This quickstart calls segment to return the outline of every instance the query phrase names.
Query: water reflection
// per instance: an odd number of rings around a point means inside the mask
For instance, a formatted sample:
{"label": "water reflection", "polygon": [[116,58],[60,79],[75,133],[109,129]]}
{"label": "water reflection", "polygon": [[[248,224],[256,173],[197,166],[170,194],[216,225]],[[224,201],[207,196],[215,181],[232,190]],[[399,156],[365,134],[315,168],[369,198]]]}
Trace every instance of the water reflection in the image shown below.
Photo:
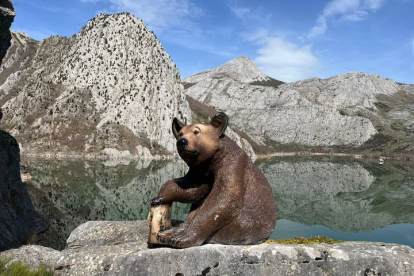
{"label": "water reflection", "polygon": [[[273,187],[278,210],[279,222],[272,237],[283,238],[298,232],[301,236],[318,235],[329,235],[335,238],[340,233],[342,239],[362,239],[404,243],[413,246],[414,234],[399,235],[393,239],[396,230],[394,224],[401,224],[404,229],[414,229],[414,166],[410,164],[388,162],[384,165],[353,160],[299,159],[282,158],[263,161],[257,164],[262,170]],[[41,244],[59,249],[64,247],[66,238],[75,227],[88,220],[130,220],[147,219],[149,201],[154,197],[163,183],[169,179],[184,175],[187,169],[182,161],[164,162],[107,162],[26,160],[25,162],[32,177],[28,185],[33,202],[39,212],[51,220],[52,226],[42,237]],[[184,218],[188,210],[188,205],[181,204],[173,207],[173,218]]]}
{"label": "water reflection", "polygon": [[[70,232],[80,224],[89,220],[138,220],[147,219],[149,202],[157,193],[161,185],[169,179],[183,175],[187,171],[183,162],[132,162],[128,164],[113,164],[85,161],[57,161],[27,160],[26,164],[32,177],[28,184],[31,197],[36,208],[40,213],[51,220],[52,224],[51,229],[41,237],[41,244],[60,249],[65,246],[65,242]],[[173,207],[173,218],[182,218],[188,211],[186,205],[181,204]]]}
{"label": "water reflection", "polygon": [[322,225],[332,229],[344,232],[364,232],[373,230],[393,224],[404,223],[414,223],[414,166],[408,164],[388,162],[384,165],[342,160],[334,162],[309,160],[305,161],[279,159],[275,159],[259,165],[264,172],[274,190],[279,217],[308,225]]}

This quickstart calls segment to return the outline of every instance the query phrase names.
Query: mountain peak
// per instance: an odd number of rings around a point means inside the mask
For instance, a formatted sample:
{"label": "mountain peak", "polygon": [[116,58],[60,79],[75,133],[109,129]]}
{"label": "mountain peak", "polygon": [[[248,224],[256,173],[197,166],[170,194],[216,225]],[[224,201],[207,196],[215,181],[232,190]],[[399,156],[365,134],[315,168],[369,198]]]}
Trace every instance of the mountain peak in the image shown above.
{"label": "mountain peak", "polygon": [[240,56],[216,68],[211,70],[207,70],[189,77],[184,80],[184,82],[192,83],[196,83],[204,79],[209,78],[219,78],[224,77],[231,78],[237,81],[244,83],[250,83],[254,82],[267,81],[271,79],[261,71],[255,64],[251,59],[245,56]]}
{"label": "mountain peak", "polygon": [[[177,116],[182,120],[190,119],[190,111],[183,92],[180,75],[177,68],[154,34],[146,28],[143,21],[127,13],[110,15],[102,13],[88,21],[87,25],[77,34],[69,38],[55,36],[35,43],[24,43],[27,39],[20,39],[18,32],[13,34],[15,47],[8,52],[4,65],[7,70],[0,69],[0,89],[6,93],[0,93],[0,104],[5,114],[1,124],[14,133],[16,137],[30,137],[40,123],[42,129],[36,138],[23,140],[23,144],[27,152],[35,151],[44,152],[49,150],[47,133],[53,133],[54,145],[71,154],[95,154],[99,156],[123,157],[134,156],[171,155],[175,149],[175,142],[171,139],[170,118]],[[20,122],[24,122],[25,127],[19,127]],[[13,94],[8,91],[20,91]],[[28,112],[19,112],[23,108]],[[66,135],[63,140],[60,135]],[[2,83],[3,78],[8,81]]]}

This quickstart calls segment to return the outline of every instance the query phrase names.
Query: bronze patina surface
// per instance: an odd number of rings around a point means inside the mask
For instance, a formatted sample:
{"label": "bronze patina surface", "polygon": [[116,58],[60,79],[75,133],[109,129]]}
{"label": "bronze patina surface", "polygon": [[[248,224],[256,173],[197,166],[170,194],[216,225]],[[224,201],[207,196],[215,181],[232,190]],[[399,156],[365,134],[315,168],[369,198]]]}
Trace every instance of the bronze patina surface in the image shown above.
{"label": "bronze patina surface", "polygon": [[172,204],[174,202],[193,203],[186,221],[180,226],[158,233],[159,243],[166,244],[174,247],[183,248],[200,245],[204,243],[237,244],[257,244],[266,241],[273,231],[276,223],[276,209],[272,189],[261,171],[256,167],[243,150],[224,134],[228,123],[228,117],[223,113],[217,113],[210,123],[184,125],[175,117],[172,124],[172,129],[177,141],[177,148],[180,156],[189,166],[189,172],[183,177],[167,181],[161,188],[157,197],[152,200],[151,205],[155,206]]}

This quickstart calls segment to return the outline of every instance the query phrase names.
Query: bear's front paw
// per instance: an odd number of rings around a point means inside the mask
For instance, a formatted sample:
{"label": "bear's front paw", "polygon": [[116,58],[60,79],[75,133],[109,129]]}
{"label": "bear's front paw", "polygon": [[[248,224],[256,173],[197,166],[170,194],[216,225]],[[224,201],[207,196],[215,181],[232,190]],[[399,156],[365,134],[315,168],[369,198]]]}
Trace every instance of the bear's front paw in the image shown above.
{"label": "bear's front paw", "polygon": [[178,231],[169,236],[167,240],[167,244],[177,248],[185,248],[200,245],[202,244],[202,241],[192,235],[187,231],[183,229],[184,230]]}
{"label": "bear's front paw", "polygon": [[163,203],[164,197],[162,196],[158,196],[152,199],[150,204],[152,205],[150,206],[155,206],[162,205]]}

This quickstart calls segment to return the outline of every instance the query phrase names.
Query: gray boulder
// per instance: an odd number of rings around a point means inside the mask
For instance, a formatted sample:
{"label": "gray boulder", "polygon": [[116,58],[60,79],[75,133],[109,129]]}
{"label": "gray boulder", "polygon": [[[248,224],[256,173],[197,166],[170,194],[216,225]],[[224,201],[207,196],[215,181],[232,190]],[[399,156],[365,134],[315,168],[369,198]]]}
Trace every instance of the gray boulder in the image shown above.
{"label": "gray boulder", "polygon": [[146,244],[147,234],[147,221],[137,221],[135,222],[88,222],[78,227],[71,235],[68,240],[68,248],[60,252],[37,246],[25,247],[18,250],[12,250],[1,254],[30,264],[35,267],[41,263],[47,264],[54,269],[55,275],[192,275],[370,275],[412,275],[414,271],[414,250],[405,245],[359,242],[351,242],[332,244],[297,245],[264,244],[248,246],[215,245],[211,244],[185,249],[160,248],[148,249]]}
{"label": "gray boulder", "polygon": [[38,269],[41,267],[46,267],[52,269],[62,256],[61,252],[53,249],[37,245],[26,245],[19,248],[10,250],[0,253],[0,258],[9,260],[9,264],[19,261],[28,265],[33,269]]}

